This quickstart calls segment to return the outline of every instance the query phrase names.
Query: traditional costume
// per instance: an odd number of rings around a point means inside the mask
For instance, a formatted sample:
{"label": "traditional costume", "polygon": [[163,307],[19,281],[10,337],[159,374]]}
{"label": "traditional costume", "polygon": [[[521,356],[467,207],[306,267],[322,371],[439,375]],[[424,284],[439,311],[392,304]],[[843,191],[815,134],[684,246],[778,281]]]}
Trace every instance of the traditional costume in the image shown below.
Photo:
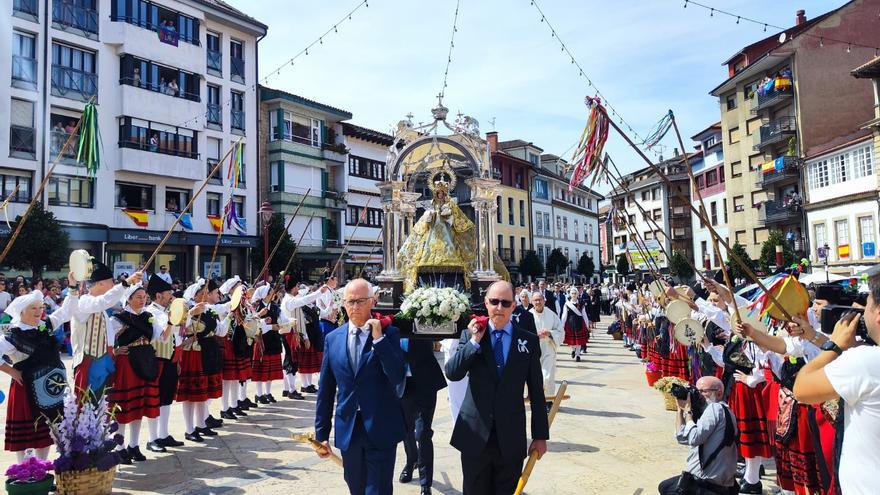
{"label": "traditional costume", "polygon": [[269,299],[274,297],[270,285],[263,285],[255,289],[251,301],[264,317],[261,326],[261,338],[257,339],[254,347],[252,365],[252,380],[256,383],[257,389],[256,403],[267,404],[278,402],[271,394],[271,382],[283,379],[282,360],[283,343],[279,330],[279,325],[287,322],[287,318],[283,315],[279,306]]}
{"label": "traditional costume", "polygon": [[[221,419],[235,419],[239,416],[248,416],[239,406],[239,388],[241,383],[251,379],[251,345],[245,331],[244,301],[240,301],[238,307],[234,312],[231,324],[231,329],[224,338],[219,340],[223,353],[221,410]],[[242,282],[237,274],[223,283],[219,288],[220,294],[227,297]]]}
{"label": "traditional costume", "polygon": [[[318,346],[312,346],[308,349],[301,347],[298,356],[298,373],[300,378],[300,382],[304,385],[301,389],[302,392],[311,393],[317,393],[317,389],[313,383],[313,375],[320,373],[323,356],[322,350],[315,349]],[[337,328],[336,317],[339,309],[336,304],[335,299],[335,290],[329,290],[320,294],[315,302],[319,315],[319,323],[321,331],[323,337]]]}
{"label": "traditional costume", "polygon": [[63,394],[68,385],[66,371],[60,357],[61,348],[53,333],[53,329],[61,327],[71,316],[78,303],[78,294],[74,291],[69,294],[60,308],[36,326],[26,324],[21,321],[21,313],[34,304],[43,304],[42,294],[37,290],[30,294],[16,298],[7,307],[5,311],[12,319],[8,330],[0,336],[0,354],[12,363],[12,367],[21,373],[22,383],[12,379],[10,386],[5,427],[5,450],[15,452],[19,463],[23,460],[26,449],[35,449],[38,457],[45,459],[53,442],[46,417],[52,418],[56,416],[63,401]]}
{"label": "traditional costume", "polygon": [[[560,318],[548,308],[544,307],[543,312],[538,312],[534,307],[530,311],[534,317],[536,327],[539,333],[539,337],[541,352],[541,365],[544,382],[544,388],[545,396],[552,396],[556,394],[555,376],[556,368],[556,353],[558,346],[562,344],[565,332]],[[541,336],[541,332],[546,330],[550,332],[550,336]]]}
{"label": "traditional costume", "polygon": [[[281,302],[281,311],[293,325],[292,331],[284,335],[285,341],[285,356],[282,364],[284,369],[284,396],[293,399],[305,399],[295,388],[295,377],[300,368],[301,355],[303,361],[310,360],[315,353],[307,355],[303,352],[308,342],[308,347],[318,346],[318,342],[312,342],[309,336],[308,327],[310,323],[319,327],[313,311],[310,319],[303,308],[314,303],[322,293],[318,290],[311,293],[306,288],[293,293],[297,288],[296,284],[290,279],[286,285],[287,292]],[[313,363],[306,363],[312,373]],[[301,386],[306,387],[305,383],[301,381]],[[321,337],[320,332],[316,337]]]}
{"label": "traditional costume", "polygon": [[580,361],[581,352],[584,351],[589,340],[589,331],[584,314],[577,302],[577,290],[573,289],[569,291],[569,300],[565,303],[562,314],[560,318],[564,326],[565,337],[564,343],[572,347],[572,357]]}

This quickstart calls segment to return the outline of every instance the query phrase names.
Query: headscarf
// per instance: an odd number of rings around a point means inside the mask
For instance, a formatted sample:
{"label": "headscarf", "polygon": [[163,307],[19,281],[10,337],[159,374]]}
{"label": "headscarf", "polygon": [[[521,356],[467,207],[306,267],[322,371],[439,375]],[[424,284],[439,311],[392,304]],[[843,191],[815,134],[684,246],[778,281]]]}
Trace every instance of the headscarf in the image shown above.
{"label": "headscarf", "polygon": [[44,303],[44,299],[40,291],[34,291],[26,295],[18,297],[11,301],[4,312],[11,317],[11,326],[18,326],[21,322],[21,313],[32,304],[38,303]]}

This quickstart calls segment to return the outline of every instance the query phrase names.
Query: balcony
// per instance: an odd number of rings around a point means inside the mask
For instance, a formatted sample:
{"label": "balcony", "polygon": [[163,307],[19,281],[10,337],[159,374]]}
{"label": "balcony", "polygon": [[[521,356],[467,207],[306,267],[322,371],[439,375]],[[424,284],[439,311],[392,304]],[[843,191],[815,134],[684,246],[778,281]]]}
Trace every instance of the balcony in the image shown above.
{"label": "balcony", "polygon": [[760,127],[759,141],[754,146],[754,150],[760,150],[767,146],[778,143],[787,141],[790,136],[794,136],[797,131],[797,123],[796,118],[792,116],[780,117],[765,124]]}
{"label": "balcony", "polygon": [[245,128],[245,112],[242,110],[230,109],[231,129],[242,131],[243,132]]}
{"label": "balcony", "polygon": [[53,0],[53,8],[52,15],[53,27],[63,30],[72,29],[81,31],[85,37],[96,37],[98,33],[98,14],[96,9],[79,5],[70,0]]}
{"label": "balcony", "polygon": [[223,166],[219,167],[213,175],[210,174],[218,162],[218,159],[212,158],[208,158],[207,161],[206,172],[206,176],[209,176],[209,183],[211,184],[222,185],[223,181]]}
{"label": "balcony", "polygon": [[751,109],[751,114],[757,114],[762,110],[775,108],[777,106],[785,102],[791,101],[793,97],[793,91],[790,86],[788,89],[784,90],[759,93],[756,96],[753,100],[753,105]]}
{"label": "balcony", "polygon": [[767,226],[775,224],[785,224],[799,222],[802,218],[802,210],[799,204],[793,204],[791,203],[785,204],[779,201],[767,201],[762,204],[759,216],[759,222],[763,226]]}
{"label": "balcony", "polygon": [[80,70],[57,65],[52,65],[51,93],[56,96],[59,96],[81,101],[86,101],[92,97],[97,95],[97,88],[98,78],[97,74],[85,72]]}
{"label": "balcony", "polygon": [[[77,152],[76,148],[76,144],[79,138],[78,135],[72,135],[65,131],[58,131],[54,130],[50,132],[50,160],[54,160],[61,153],[62,163],[75,164]],[[71,144],[65,149],[63,154],[60,152],[64,149],[64,145],[68,139],[71,139]]]}
{"label": "balcony", "polygon": [[17,13],[25,14],[30,16],[37,17],[38,15],[38,7],[37,0],[13,0],[13,11]]}
{"label": "balcony", "polygon": [[208,49],[207,52],[207,67],[208,71],[216,71],[217,75],[222,76],[222,52]]}
{"label": "balcony", "polygon": [[515,262],[514,257],[514,250],[509,248],[499,248],[498,251],[499,256],[505,264],[511,264]]}
{"label": "balcony", "polygon": [[27,127],[15,125],[10,125],[10,136],[9,140],[10,146],[10,156],[25,158],[35,158],[35,130],[31,127]]}
{"label": "balcony", "polygon": [[797,157],[786,157],[778,157],[777,160],[782,160],[783,164],[781,169],[775,169],[769,172],[763,172],[760,168],[755,170],[756,178],[756,185],[763,188],[775,184],[796,180],[800,177],[800,167],[802,163],[801,159]]}
{"label": "balcony", "polygon": [[36,88],[37,75],[36,68],[36,60],[32,58],[16,55],[12,55],[12,77],[13,85],[32,89]]}
{"label": "balcony", "polygon": [[207,108],[206,116],[208,124],[213,124],[218,126],[222,126],[222,110],[220,104],[208,103]]}
{"label": "balcony", "polygon": [[245,64],[244,59],[235,57],[230,57],[231,69],[231,76],[232,80],[239,82],[245,82]]}

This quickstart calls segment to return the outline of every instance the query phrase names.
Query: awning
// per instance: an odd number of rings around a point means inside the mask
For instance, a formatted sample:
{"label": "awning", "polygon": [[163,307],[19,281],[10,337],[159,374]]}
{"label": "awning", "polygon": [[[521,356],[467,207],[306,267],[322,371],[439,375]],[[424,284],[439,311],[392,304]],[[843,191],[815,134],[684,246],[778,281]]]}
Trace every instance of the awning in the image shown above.
{"label": "awning", "polygon": [[383,254],[359,254],[353,253],[344,261],[347,263],[353,263],[376,264],[380,264],[384,262]]}

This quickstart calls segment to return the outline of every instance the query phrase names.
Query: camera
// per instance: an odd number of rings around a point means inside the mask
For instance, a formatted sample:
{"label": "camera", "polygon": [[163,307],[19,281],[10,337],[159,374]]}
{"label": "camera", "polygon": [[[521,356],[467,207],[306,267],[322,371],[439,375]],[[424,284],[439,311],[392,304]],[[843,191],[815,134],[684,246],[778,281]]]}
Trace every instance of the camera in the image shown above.
{"label": "camera", "polygon": [[856,337],[858,341],[864,342],[870,345],[877,345],[868,335],[866,325],[864,319],[864,309],[841,305],[830,304],[822,308],[820,316],[820,323],[821,331],[827,335],[831,335],[837,322],[848,312],[855,312],[859,314],[857,317],[859,321],[856,331]]}
{"label": "camera", "polygon": [[699,420],[707,405],[705,400],[702,395],[693,385],[685,386],[677,383],[673,383],[670,390],[670,394],[674,396],[676,399],[684,401],[686,400],[690,402],[692,414],[695,421]]}

